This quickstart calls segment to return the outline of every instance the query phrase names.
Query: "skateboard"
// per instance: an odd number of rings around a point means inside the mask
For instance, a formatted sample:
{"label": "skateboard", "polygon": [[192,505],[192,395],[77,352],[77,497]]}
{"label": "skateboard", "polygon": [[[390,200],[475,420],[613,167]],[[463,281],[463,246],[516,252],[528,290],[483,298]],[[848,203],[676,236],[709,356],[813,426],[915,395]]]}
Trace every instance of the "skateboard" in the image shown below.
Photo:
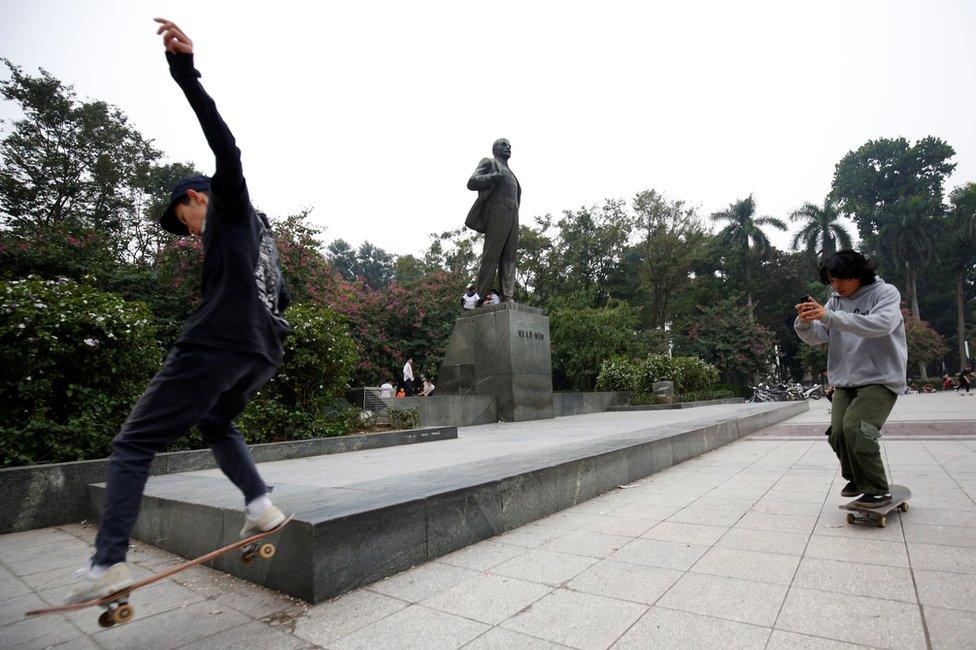
{"label": "skateboard", "polygon": [[853,511],[847,514],[847,524],[864,523],[869,523],[882,528],[887,526],[887,514],[896,509],[902,512],[907,512],[909,508],[907,501],[912,495],[908,487],[890,484],[891,501],[886,505],[876,508],[869,508],[857,505],[855,500],[839,506],[840,509]]}
{"label": "skateboard", "polygon": [[202,556],[135,582],[128,587],[105,596],[77,603],[26,612],[25,616],[33,616],[68,612],[82,609],[92,606],[100,606],[105,610],[98,618],[99,625],[106,628],[130,622],[134,617],[134,608],[128,602],[131,593],[194,566],[201,564],[238,549],[241,551],[240,560],[246,565],[259,558],[267,560],[273,557],[276,551],[275,544],[261,540],[279,531],[293,519],[294,515],[290,515],[280,525],[268,531],[256,534],[215,550]]}

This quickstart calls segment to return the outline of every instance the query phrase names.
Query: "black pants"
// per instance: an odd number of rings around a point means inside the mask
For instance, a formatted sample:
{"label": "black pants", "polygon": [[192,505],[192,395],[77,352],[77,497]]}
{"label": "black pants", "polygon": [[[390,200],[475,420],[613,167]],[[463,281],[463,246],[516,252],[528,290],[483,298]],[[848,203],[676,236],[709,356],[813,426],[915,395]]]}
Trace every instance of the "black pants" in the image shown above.
{"label": "black pants", "polygon": [[413,381],[408,379],[404,380],[404,387],[405,395],[409,397],[413,395]]}
{"label": "black pants", "polygon": [[150,466],[156,453],[197,425],[205,442],[210,446],[221,470],[242,491],[246,503],[268,492],[268,488],[259,475],[242,435],[233,425],[233,421],[244,409],[251,396],[275,374],[276,367],[259,355],[197,346],[178,346],[171,351],[163,366],[151,381],[113,442],[113,452],[110,459],[106,492],[93,563],[107,565],[124,561],[132,529],[135,523]]}

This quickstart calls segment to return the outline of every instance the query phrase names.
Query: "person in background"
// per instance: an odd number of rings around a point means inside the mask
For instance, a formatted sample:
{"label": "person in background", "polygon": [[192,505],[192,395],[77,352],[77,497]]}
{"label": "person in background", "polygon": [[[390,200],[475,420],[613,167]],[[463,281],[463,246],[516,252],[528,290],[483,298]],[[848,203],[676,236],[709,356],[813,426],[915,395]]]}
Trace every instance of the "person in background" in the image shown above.
{"label": "person in background", "polygon": [[972,368],[968,366],[962,369],[959,374],[959,383],[958,388],[961,395],[964,388],[965,390],[965,394],[969,394],[970,389],[972,382]]}
{"label": "person in background", "polygon": [[436,386],[426,377],[422,377],[422,386],[423,386],[421,394],[423,396],[428,396],[432,394]]}
{"label": "person in background", "polygon": [[461,296],[461,305],[463,310],[474,310],[479,304],[481,300],[480,296],[475,291],[474,286],[469,286],[466,293]]}
{"label": "person in background", "polygon": [[501,299],[497,291],[491,290],[485,300],[483,304],[490,305],[495,305],[501,303]]}
{"label": "person in background", "polygon": [[392,398],[394,394],[394,388],[391,382],[388,380],[380,386],[380,398]]}
{"label": "person in background", "polygon": [[414,377],[412,365],[412,358],[408,358],[403,368],[403,386],[405,391],[405,395],[409,397],[413,395],[413,385]]}

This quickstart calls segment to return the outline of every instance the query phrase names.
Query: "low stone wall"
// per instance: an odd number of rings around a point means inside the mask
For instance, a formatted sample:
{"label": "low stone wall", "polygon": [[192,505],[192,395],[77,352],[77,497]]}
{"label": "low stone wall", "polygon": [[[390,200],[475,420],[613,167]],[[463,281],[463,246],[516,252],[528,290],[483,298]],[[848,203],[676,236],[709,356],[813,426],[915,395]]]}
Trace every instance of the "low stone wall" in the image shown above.
{"label": "low stone wall", "polygon": [[[106,481],[108,459],[26,466],[0,469],[0,535],[78,521],[87,518],[90,512],[89,485]],[[256,462],[265,462],[457,438],[457,428],[452,425],[419,429],[251,445],[251,451]],[[216,464],[209,449],[157,454],[149,475],[159,475],[215,468]]]}
{"label": "low stone wall", "polygon": [[553,409],[555,417],[587,414],[607,411],[616,405],[626,403],[630,394],[626,392],[555,392],[553,396]]}
{"label": "low stone wall", "polygon": [[420,425],[425,427],[434,426],[470,426],[497,422],[497,402],[494,396],[468,395],[447,395],[443,396],[433,395],[428,397],[384,398],[382,400],[390,410],[417,410],[420,414]]}
{"label": "low stone wall", "polygon": [[608,408],[609,411],[641,411],[668,410],[727,404],[740,404],[746,401],[742,398],[727,398],[721,399],[663,404],[629,405],[616,405]]}

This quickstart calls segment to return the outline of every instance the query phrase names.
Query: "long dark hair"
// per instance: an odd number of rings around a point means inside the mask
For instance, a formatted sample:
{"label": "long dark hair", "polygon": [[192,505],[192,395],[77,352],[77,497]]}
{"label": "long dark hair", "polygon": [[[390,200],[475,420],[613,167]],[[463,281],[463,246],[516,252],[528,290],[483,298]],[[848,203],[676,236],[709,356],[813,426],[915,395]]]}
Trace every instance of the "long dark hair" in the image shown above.
{"label": "long dark hair", "polygon": [[830,278],[843,279],[851,279],[858,278],[861,282],[862,286],[872,284],[877,278],[874,262],[859,252],[852,250],[843,250],[836,253],[819,265],[819,277],[821,282],[826,285],[830,283]]}

